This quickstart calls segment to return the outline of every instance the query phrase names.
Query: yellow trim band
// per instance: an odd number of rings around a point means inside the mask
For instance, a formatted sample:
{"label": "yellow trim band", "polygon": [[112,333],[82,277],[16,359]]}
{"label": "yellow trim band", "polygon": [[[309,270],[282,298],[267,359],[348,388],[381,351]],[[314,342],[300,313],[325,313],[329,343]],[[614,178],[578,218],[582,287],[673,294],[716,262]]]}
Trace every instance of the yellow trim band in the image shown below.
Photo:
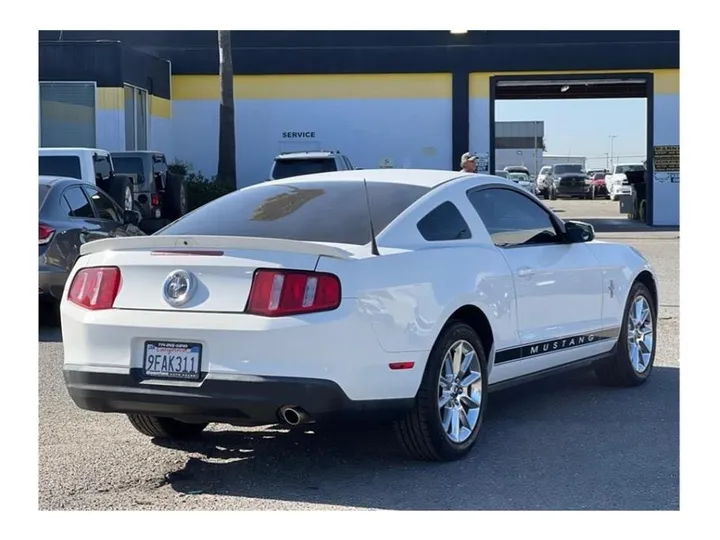
{"label": "yellow trim band", "polygon": [[150,115],[153,116],[163,118],[171,118],[172,114],[171,100],[165,99],[152,95],[150,97]]}
{"label": "yellow trim band", "polygon": [[654,76],[654,94],[666,94],[679,93],[679,70],[592,70],[590,71],[524,72],[470,73],[469,93],[471,98],[489,98],[490,90],[490,77],[495,76],[510,75],[514,76],[523,75],[582,75],[605,74],[642,73],[652,73]]}
{"label": "yellow trim band", "polygon": [[[284,75],[234,76],[234,99],[399,99],[428,98],[452,99],[452,76],[448,73],[437,73],[433,74],[369,74],[347,75]],[[173,100],[219,100],[220,91],[218,75],[177,75],[172,77],[172,90]]]}
{"label": "yellow trim band", "polygon": [[101,88],[97,88],[96,97],[97,95],[97,108],[104,110],[124,110],[124,93],[123,88],[112,87],[112,88],[103,87]]}

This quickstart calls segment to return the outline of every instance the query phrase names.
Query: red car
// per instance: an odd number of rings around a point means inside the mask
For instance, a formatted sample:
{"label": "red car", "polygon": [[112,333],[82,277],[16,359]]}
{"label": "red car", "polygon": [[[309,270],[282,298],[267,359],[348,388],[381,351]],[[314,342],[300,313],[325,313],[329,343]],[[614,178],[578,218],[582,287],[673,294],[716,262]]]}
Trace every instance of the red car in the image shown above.
{"label": "red car", "polygon": [[600,197],[609,198],[609,195],[605,181],[606,173],[595,173],[590,177],[591,181],[591,198],[595,199]]}

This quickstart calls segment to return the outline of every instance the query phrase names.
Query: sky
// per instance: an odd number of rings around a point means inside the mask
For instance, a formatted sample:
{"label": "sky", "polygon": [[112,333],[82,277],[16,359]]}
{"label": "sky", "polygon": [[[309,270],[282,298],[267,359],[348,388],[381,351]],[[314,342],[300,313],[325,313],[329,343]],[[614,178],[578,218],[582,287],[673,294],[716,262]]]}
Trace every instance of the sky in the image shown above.
{"label": "sky", "polygon": [[645,159],[646,149],[646,98],[609,99],[533,100],[519,100],[495,101],[496,121],[544,121],[547,154],[576,155],[587,157],[586,168],[606,167],[606,156],[611,150],[611,134],[616,136],[612,139],[615,161],[641,162]]}

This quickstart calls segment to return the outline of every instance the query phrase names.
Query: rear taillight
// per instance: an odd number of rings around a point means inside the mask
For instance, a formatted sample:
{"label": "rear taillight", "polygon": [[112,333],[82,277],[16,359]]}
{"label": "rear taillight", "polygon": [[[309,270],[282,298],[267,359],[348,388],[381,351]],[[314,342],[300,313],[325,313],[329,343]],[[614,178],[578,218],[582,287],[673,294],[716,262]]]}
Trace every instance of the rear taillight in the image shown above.
{"label": "rear taillight", "polygon": [[159,195],[156,193],[155,193],[151,195],[151,204],[154,208],[155,207],[159,206]]}
{"label": "rear taillight", "polygon": [[254,275],[247,306],[245,312],[252,314],[272,317],[294,315],[333,310],[340,306],[341,296],[341,285],[337,276],[330,274],[305,271],[286,270],[257,269]]}
{"label": "rear taillight", "polygon": [[39,245],[48,244],[51,240],[55,233],[55,229],[43,224],[39,224]]}
{"label": "rear taillight", "polygon": [[80,306],[90,310],[100,310],[111,309],[121,286],[121,273],[118,267],[92,267],[79,270],[73,280],[68,293],[68,300]]}

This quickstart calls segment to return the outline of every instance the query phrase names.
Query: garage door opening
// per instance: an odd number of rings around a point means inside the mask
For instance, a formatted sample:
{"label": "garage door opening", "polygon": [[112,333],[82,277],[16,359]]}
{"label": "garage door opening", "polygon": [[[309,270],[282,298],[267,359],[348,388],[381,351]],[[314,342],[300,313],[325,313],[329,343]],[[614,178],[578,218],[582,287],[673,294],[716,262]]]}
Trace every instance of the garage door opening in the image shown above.
{"label": "garage door opening", "polygon": [[[568,216],[574,219],[584,219],[594,224],[598,231],[652,225],[652,179],[653,125],[653,75],[649,73],[608,74],[579,74],[496,76],[490,78],[490,170],[504,175],[524,167],[531,178],[538,179],[537,188],[552,208],[560,199],[592,197],[591,188],[595,177],[595,197],[603,202],[595,207],[589,204],[577,205],[579,212],[589,214]],[[607,180],[606,188],[611,191],[614,202],[606,201],[599,179],[604,175]]]}

